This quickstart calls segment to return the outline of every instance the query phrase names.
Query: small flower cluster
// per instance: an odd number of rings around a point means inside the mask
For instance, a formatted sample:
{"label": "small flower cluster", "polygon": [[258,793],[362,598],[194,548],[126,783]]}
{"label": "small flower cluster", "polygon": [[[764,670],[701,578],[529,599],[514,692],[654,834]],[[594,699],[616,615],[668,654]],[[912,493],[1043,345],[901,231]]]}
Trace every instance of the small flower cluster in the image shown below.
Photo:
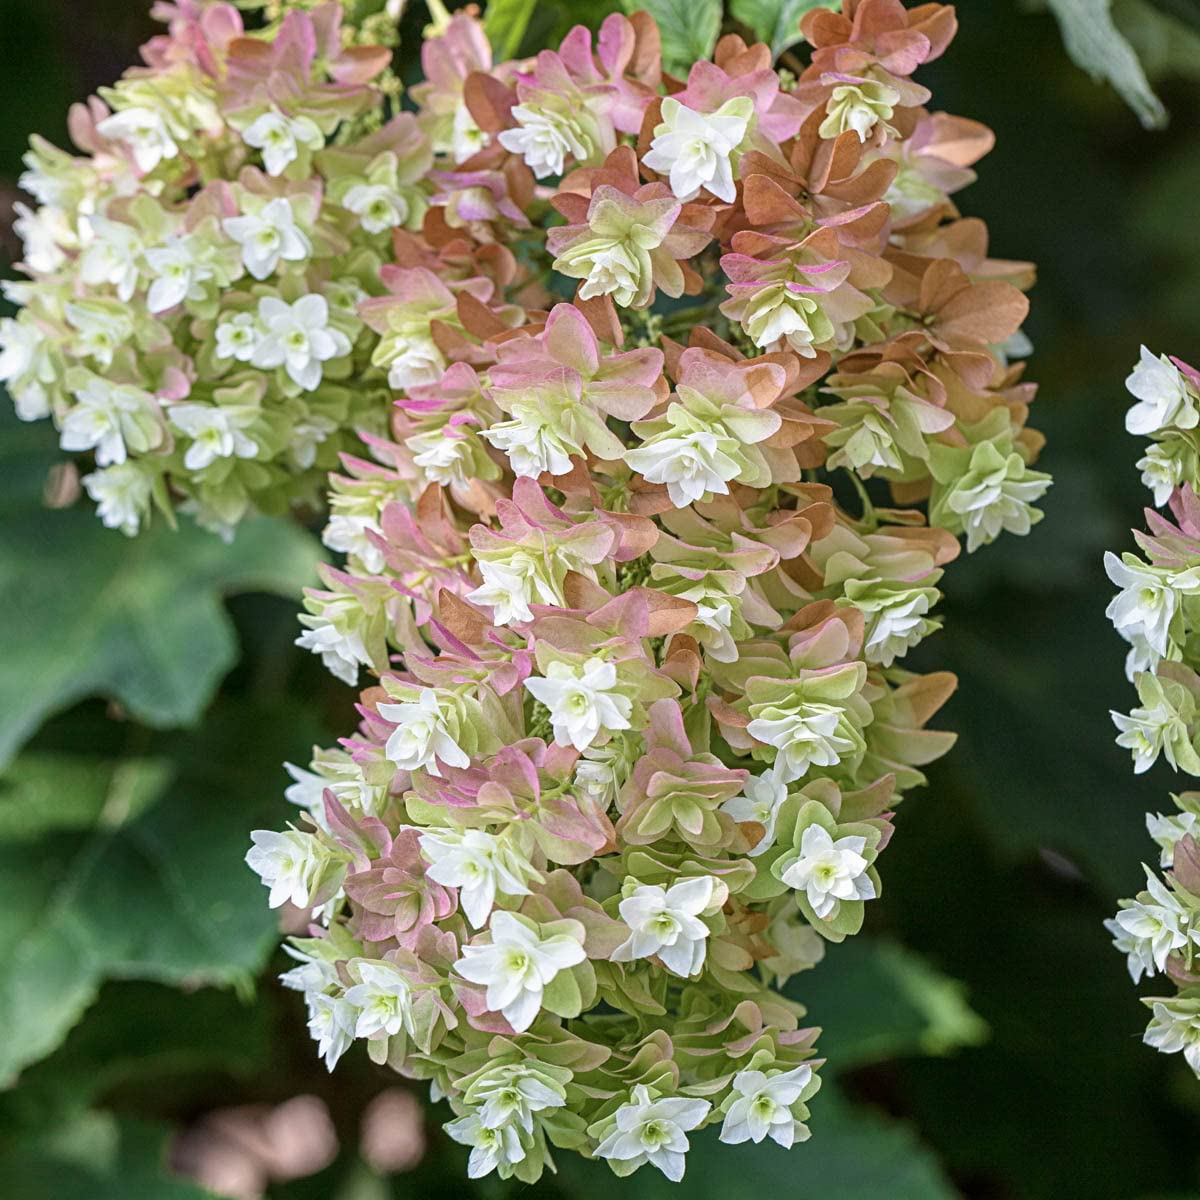
{"label": "small flower cluster", "polygon": [[844,13],[814,10],[802,24],[813,58],[800,80],[780,78],[767,47],[729,35],[681,81],[663,75],[658,30],[647,14],[615,15],[525,62],[493,65],[478,21],[459,12],[425,42],[416,120],[435,150],[431,200],[419,234],[397,230],[379,290],[359,307],[398,395],[390,428],[332,477],[327,541],[348,556],[307,598],[300,641],[352,687],[367,670],[356,733],[293,772],[296,827],[256,833],[248,861],[272,893],[313,915],[284,982],[304,994],[312,1033],[329,1068],[358,1039],[376,1061],[431,1084],[456,1112],[448,1133],[471,1148],[469,1173],[536,1180],[556,1147],[604,1159],[622,1176],[647,1163],[680,1179],[690,1132],[713,1123],[725,1142],[805,1139],[816,1033],[778,987],[862,926],[898,803],[954,738],[925,727],[955,686],[948,673],[914,674],[898,662],[933,630],[942,569],[960,552],[1030,528],[1049,478],[1029,468],[1041,440],[1025,424],[1033,389],[1015,360],[1031,267],[988,259],[984,226],[961,218],[951,199],[992,140],[981,125],[929,111],[912,71],[942,52],[957,27],[950,7],[847,0]]}
{"label": "small flower cluster", "polygon": [[39,206],[16,205],[27,280],[4,284],[4,295],[21,307],[17,317],[0,320],[0,374],[22,419],[53,418],[65,450],[88,453],[96,467],[83,481],[105,524],[134,535],[156,507],[169,517],[177,504],[226,536],[249,510],[280,511],[295,501],[319,499],[323,479],[363,428],[381,431],[389,393],[386,371],[371,364],[378,340],[358,310],[363,299],[378,293],[393,229],[419,229],[427,206],[431,145],[410,113],[386,121],[377,79],[389,64],[387,48],[355,44],[335,2],[289,13],[262,29],[248,32],[233,4],[180,0],[155,6],[169,30],[143,47],[144,64],[69,114],[76,156],[34,137],[20,184]]}
{"label": "small flower cluster", "polygon": [[[1126,385],[1137,402],[1126,415],[1127,430],[1155,439],[1138,465],[1158,507],[1168,505],[1174,521],[1151,508],[1146,511],[1147,531],[1134,533],[1143,554],[1105,555],[1108,576],[1120,590],[1106,613],[1130,648],[1126,662],[1127,676],[1136,686],[1140,704],[1128,715],[1113,712],[1118,744],[1131,750],[1135,773],[1146,771],[1162,754],[1174,769],[1200,777],[1200,575],[1200,503],[1194,430],[1200,421],[1200,372],[1175,357],[1154,357],[1145,347]],[[1199,1077],[1200,1073],[1200,792],[1172,796],[1178,814],[1147,814],[1147,830],[1159,849],[1164,878],[1145,866],[1147,887],[1133,899],[1122,900],[1115,918],[1106,922],[1136,984],[1143,976],[1168,975],[1178,989],[1176,996],[1144,999],[1153,1014],[1143,1040],[1165,1053],[1181,1052]]]}

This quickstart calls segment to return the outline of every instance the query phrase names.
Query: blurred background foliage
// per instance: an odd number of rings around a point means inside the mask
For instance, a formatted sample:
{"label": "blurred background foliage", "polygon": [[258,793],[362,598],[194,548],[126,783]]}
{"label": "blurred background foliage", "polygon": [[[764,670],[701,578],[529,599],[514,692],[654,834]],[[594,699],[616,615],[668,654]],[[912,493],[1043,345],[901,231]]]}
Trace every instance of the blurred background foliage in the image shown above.
{"label": "blurred background foliage", "polygon": [[[1030,324],[1047,466],[1057,478],[1044,521],[1027,540],[1010,539],[950,572],[945,631],[922,647],[917,668],[952,667],[962,683],[944,718],[962,737],[903,813],[867,936],[831,949],[825,965],[788,985],[825,1029],[826,1085],[814,1104],[813,1141],[791,1153],[696,1140],[685,1186],[692,1200],[772,1194],[788,1200],[1037,1200],[1066,1197],[1177,1200],[1200,1199],[1200,1091],[1183,1064],[1139,1045],[1145,1017],[1100,920],[1140,884],[1144,810],[1161,805],[1173,783],[1165,769],[1136,781],[1112,741],[1107,709],[1128,707],[1122,648],[1106,623],[1102,548],[1123,548],[1144,500],[1123,426],[1123,381],[1141,343],[1196,361],[1200,286],[1200,6],[1193,0],[1122,0],[1101,0],[963,0],[958,42],[922,76],[939,107],[988,122],[999,138],[962,207],[990,224],[993,253],[1040,264]],[[368,1200],[509,1195],[497,1180],[467,1186],[463,1156],[399,1081],[352,1053],[329,1078],[315,1058],[297,998],[276,988],[275,919],[241,860],[251,828],[280,822],[285,759],[297,761],[353,724],[350,693],[293,646],[297,589],[311,578],[320,548],[300,526],[265,522],[245,528],[231,548],[190,528],[127,542],[77,507],[49,428],[17,425],[5,404],[0,431],[0,1011],[0,1193],[17,1200],[181,1200],[215,1194],[168,1169],[185,1167],[222,1194],[294,1200]],[[143,0],[0,0],[0,238],[4,238],[28,131],[65,143],[65,108],[127,67],[149,29]],[[493,37],[527,49],[619,6],[614,0],[494,0]],[[604,1169],[574,1162],[533,1191],[548,1197],[665,1196],[672,1185],[645,1171],[617,1185]],[[651,0],[684,58],[712,39],[711,0]],[[730,0],[731,15],[783,48],[807,0]],[[404,22],[401,73],[412,79],[424,13],[417,4]]]}

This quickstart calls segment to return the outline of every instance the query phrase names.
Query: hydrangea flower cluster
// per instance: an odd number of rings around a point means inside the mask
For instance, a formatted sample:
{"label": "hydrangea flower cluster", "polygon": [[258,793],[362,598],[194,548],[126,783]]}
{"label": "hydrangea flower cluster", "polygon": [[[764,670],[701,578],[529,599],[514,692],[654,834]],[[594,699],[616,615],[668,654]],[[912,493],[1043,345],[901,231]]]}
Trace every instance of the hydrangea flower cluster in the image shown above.
{"label": "hydrangea flower cluster", "polygon": [[[1121,590],[1106,610],[1116,629],[1130,645],[1125,667],[1141,702],[1129,714],[1113,713],[1118,744],[1131,750],[1135,773],[1146,771],[1162,754],[1176,771],[1200,777],[1200,650],[1200,502],[1195,437],[1200,418],[1200,372],[1177,358],[1153,354],[1145,348],[1126,385],[1137,402],[1126,415],[1127,430],[1154,439],[1138,465],[1159,509],[1167,505],[1173,520],[1152,508],[1146,511],[1147,530],[1134,535],[1143,554],[1105,555],[1108,577]],[[1115,918],[1105,922],[1117,949],[1126,954],[1133,982],[1162,973],[1176,985],[1176,995],[1145,998],[1153,1015],[1143,1040],[1166,1054],[1179,1052],[1200,1078],[1200,791],[1173,796],[1175,814],[1147,813],[1147,830],[1160,851],[1157,871],[1144,866],[1148,886],[1133,899],[1122,900]]]}
{"label": "hydrangea flower cluster", "polygon": [[427,206],[432,151],[413,114],[385,118],[378,80],[391,58],[385,47],[356,44],[336,2],[290,12],[261,30],[247,31],[234,4],[179,0],[155,5],[169,32],[143,46],[144,64],[69,113],[75,156],[34,137],[20,184],[38,206],[16,205],[26,281],[4,283],[4,296],[22,307],[16,317],[0,320],[0,374],[22,419],[53,418],[65,450],[89,454],[95,468],[83,481],[105,524],[133,535],[157,508],[169,519],[177,505],[225,535],[249,511],[281,511],[295,501],[320,499],[324,478],[342,451],[359,445],[356,429],[381,430],[390,393],[386,368],[372,362],[379,340],[358,307],[378,292],[393,229],[419,229]]}
{"label": "hydrangea flower cluster", "polygon": [[470,1174],[537,1179],[556,1148],[604,1159],[621,1176],[648,1164],[679,1180],[692,1131],[714,1124],[725,1142],[799,1142],[817,1084],[814,1031],[779,987],[862,926],[899,803],[954,737],[925,727],[955,686],[949,673],[913,674],[899,660],[934,630],[942,571],[960,552],[1030,528],[1049,478],[1030,468],[1041,440],[1025,423],[1033,392],[1017,356],[1032,267],[988,258],[986,229],[953,206],[992,138],[979,124],[924,109],[930,94],[910,76],[945,49],[957,28],[951,7],[847,0],[842,13],[818,9],[803,19],[812,63],[798,80],[775,71],[768,48],[728,35],[681,80],[664,75],[658,30],[647,14],[614,15],[526,61],[494,65],[479,22],[468,12],[446,19],[422,47],[426,80],[411,92],[435,158],[421,231],[395,230],[378,289],[358,306],[397,393],[388,435],[365,434],[370,456],[345,455],[331,483],[328,541],[347,554],[307,596],[301,641],[360,694],[358,730],[293,773],[296,825],[255,834],[248,860],[271,893],[312,915],[283,982],[303,993],[320,1054],[331,1069],[353,1043],[451,1103],[450,1136],[470,1147]]}

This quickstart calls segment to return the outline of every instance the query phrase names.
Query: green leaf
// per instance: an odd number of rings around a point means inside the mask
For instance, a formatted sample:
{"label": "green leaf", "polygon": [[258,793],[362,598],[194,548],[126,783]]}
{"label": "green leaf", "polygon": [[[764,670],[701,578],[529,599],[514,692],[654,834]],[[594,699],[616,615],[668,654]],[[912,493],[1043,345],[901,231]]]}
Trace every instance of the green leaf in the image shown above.
{"label": "green leaf", "polygon": [[810,1021],[823,1027],[818,1047],[827,1060],[826,1072],[841,1072],[854,1067],[908,1055],[938,1055],[984,1042],[988,1033],[987,1025],[967,1006],[963,985],[937,971],[922,957],[889,940],[861,937],[828,948],[825,958],[816,970],[796,977],[788,992],[806,1005]]}
{"label": "green leaf", "polygon": [[156,728],[195,723],[237,656],[236,636],[221,601],[225,595],[250,591],[271,592],[298,599],[301,587],[312,580],[321,557],[315,538],[287,520],[264,518],[244,522],[231,545],[187,522],[174,532],[161,523],[134,540],[102,527],[88,503],[61,512],[43,508],[39,493],[50,456],[43,429],[18,425],[10,417],[0,423],[0,610],[5,614],[0,637],[0,768],[48,715],[96,693],[115,699],[135,718]]}
{"label": "green leaf", "polygon": [[169,1134],[165,1128],[146,1122],[117,1118],[107,1113],[90,1113],[38,1140],[20,1141],[0,1155],[0,1174],[6,1195],[18,1200],[63,1200],[68,1197],[90,1200],[212,1200],[213,1194],[198,1185],[171,1174],[166,1162]]}
{"label": "green leaf", "polygon": [[773,57],[777,58],[789,48],[803,40],[799,27],[801,18],[808,12],[816,8],[837,8],[840,0],[731,0],[730,7],[731,15],[746,26],[761,40],[771,47]]}
{"label": "green leaf", "polygon": [[1117,28],[1110,12],[1111,0],[1046,0],[1058,21],[1066,50],[1073,61],[1095,80],[1109,82],[1134,111],[1145,128],[1160,128],[1167,122],[1166,110],[1150,85],[1134,50]]}
{"label": "green leaf", "polygon": [[693,63],[711,56],[720,32],[722,17],[722,0],[623,0],[625,11],[630,14],[644,10],[654,18],[660,28],[664,63],[667,70],[673,74],[685,76]]}
{"label": "green leaf", "polygon": [[18,759],[0,782],[0,842],[28,841],[53,831],[88,829],[97,825],[113,829],[138,815],[160,795],[170,773],[170,766],[166,761],[131,758],[117,762],[81,756],[70,759],[55,755],[30,753]]}
{"label": "green leaf", "polygon": [[[688,1200],[762,1200],[763,1195],[799,1200],[952,1200],[957,1194],[946,1179],[931,1151],[920,1144],[908,1126],[848,1103],[833,1086],[826,1084],[812,1101],[811,1139],[787,1151],[768,1141],[761,1144],[726,1145],[718,1141],[716,1127],[691,1135],[685,1180]],[[584,1161],[571,1153],[555,1159],[570,1195],[598,1197],[614,1190],[608,1166]],[[644,1168],[619,1183],[621,1200],[674,1200],[681,1190],[655,1170]]]}
{"label": "green leaf", "polygon": [[484,28],[497,58],[501,60],[511,59],[517,55],[538,0],[488,0],[483,21]]}
{"label": "green leaf", "polygon": [[0,1125],[7,1131],[43,1128],[92,1107],[119,1087],[123,1105],[144,1098],[150,1108],[166,1092],[176,1107],[187,1107],[189,1080],[194,1081],[199,1103],[211,1096],[211,1080],[215,1073],[245,1079],[268,1070],[277,1056],[271,1044],[273,1010],[259,998],[252,1003],[231,993],[205,989],[187,993],[148,983],[123,982],[106,984],[97,1003],[54,1054],[29,1068],[22,1076],[19,1087],[0,1094]]}
{"label": "green leaf", "polygon": [[[276,916],[267,908],[259,880],[243,863],[251,829],[280,821],[280,760],[300,756],[321,736],[304,713],[292,707],[228,704],[209,714],[203,737],[176,740],[173,781],[156,803],[115,829],[101,823],[88,830],[50,833],[36,841],[0,842],[0,878],[5,878],[5,903],[0,908],[0,1029],[0,1084],[55,1048],[92,1002],[105,979],[139,979],[184,986],[247,984],[278,940]],[[78,769],[68,764],[62,778],[75,779]]]}

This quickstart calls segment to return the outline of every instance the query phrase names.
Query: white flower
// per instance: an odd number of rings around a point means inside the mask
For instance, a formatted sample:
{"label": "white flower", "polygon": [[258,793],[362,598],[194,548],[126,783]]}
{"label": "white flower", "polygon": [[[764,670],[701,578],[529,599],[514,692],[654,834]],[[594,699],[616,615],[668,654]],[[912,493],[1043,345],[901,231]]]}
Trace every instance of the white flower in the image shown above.
{"label": "white flower", "polygon": [[49,353],[49,343],[32,319],[19,320],[0,317],[0,382],[7,384],[19,418],[28,422],[49,416],[51,410],[46,385],[54,381],[56,375]]}
{"label": "white flower", "polygon": [[728,1144],[738,1144],[746,1141],[761,1142],[768,1136],[785,1148],[789,1148],[798,1140],[807,1140],[809,1130],[792,1115],[791,1108],[799,1099],[812,1080],[812,1069],[805,1064],[786,1072],[765,1073],[757,1070],[741,1070],[733,1079],[732,1092],[736,1098],[728,1110],[720,1134],[720,1140]]}
{"label": "white flower", "polygon": [[1188,465],[1185,459],[1189,457],[1195,462],[1195,452],[1178,438],[1169,442],[1158,442],[1150,444],[1145,455],[1135,463],[1141,472],[1141,483],[1152,492],[1155,506],[1162,507],[1168,502],[1176,487],[1180,486],[1188,477]]}
{"label": "white flower", "polygon": [[616,666],[594,656],[578,668],[559,661],[550,663],[543,677],[529,677],[523,686],[539,701],[549,709],[555,741],[563,745],[571,745],[581,751],[588,749],[602,733],[629,729],[632,703],[627,697],[613,691],[617,684]]}
{"label": "white flower", "polygon": [[60,443],[63,449],[74,451],[95,450],[97,465],[104,466],[125,462],[128,452],[143,453],[161,442],[162,431],[157,416],[157,404],[151,395],[131,385],[112,383],[97,376],[91,376],[84,385],[73,393],[78,403],[62,418]]}
{"label": "white flower", "polygon": [[1173,862],[1175,845],[1186,836],[1192,836],[1195,840],[1200,841],[1200,814],[1188,811],[1176,815],[1146,814],[1147,830],[1150,836],[1160,848],[1160,866],[1169,868]]}
{"label": "white flower", "polygon": [[377,705],[380,718],[397,725],[390,735],[385,747],[385,756],[400,769],[410,771],[423,769],[440,778],[439,761],[452,768],[464,768],[470,765],[470,757],[453,738],[446,726],[446,717],[436,688],[422,688],[418,700]]}
{"label": "white flower", "polygon": [[788,886],[805,892],[809,906],[820,919],[835,916],[841,901],[866,900],[876,898],[875,884],[867,874],[868,863],[863,853],[866,845],[864,837],[847,835],[834,840],[827,830],[816,823],[808,827],[802,836],[799,854],[780,875],[781,880]]}
{"label": "white flower", "polygon": [[67,301],[63,310],[67,320],[77,333],[72,348],[76,354],[92,358],[100,367],[111,367],[115,353],[133,336],[133,326],[126,309],[109,302],[75,302]]}
{"label": "white flower", "polygon": [[494,446],[507,454],[514,473],[521,477],[536,478],[546,471],[554,475],[567,474],[571,469],[570,454],[579,452],[579,448],[563,438],[559,432],[539,411],[537,405],[518,403],[513,405],[514,420],[496,423],[482,432],[482,436]]}
{"label": "white flower", "polygon": [[1143,974],[1152,975],[1165,969],[1168,956],[1192,942],[1200,946],[1200,928],[1189,930],[1189,914],[1177,897],[1147,869],[1147,889],[1150,899],[1124,902],[1114,919],[1104,923],[1114,935],[1114,945],[1128,956],[1128,967],[1134,983],[1138,982]]}
{"label": "white flower", "polygon": [[1152,1019],[1144,1035],[1143,1042],[1163,1053],[1183,1053],[1185,1060],[1194,1072],[1200,1077],[1200,1015],[1195,1002],[1154,1000],[1152,1004]]}
{"label": "white flower", "polygon": [[333,433],[337,431],[338,425],[336,421],[325,415],[310,412],[307,418],[301,418],[292,426],[288,449],[297,467],[302,470],[306,470],[315,464],[318,447]]}
{"label": "white flower", "polygon": [[350,353],[351,344],[345,333],[329,327],[329,311],[327,301],[319,293],[303,296],[291,305],[276,297],[266,296],[259,301],[258,316],[266,332],[254,351],[250,361],[257,367],[268,369],[284,365],[289,377],[304,390],[311,391],[319,386],[323,374],[322,363]]}
{"label": "white flower", "polygon": [[680,598],[692,601],[697,605],[697,613],[690,630],[713,660],[724,663],[736,662],[739,656],[737,644],[732,634],[734,615],[732,602],[727,595],[719,592],[710,592],[703,580],[678,593]]}
{"label": "white flower", "polygon": [[200,471],[221,459],[235,458],[252,459],[259,453],[257,443],[243,431],[258,421],[259,411],[250,405],[228,406],[187,403],[172,406],[168,413],[171,423],[184,434],[193,439],[184,456],[184,467],[191,471]]}
{"label": "white flower", "polygon": [[710,1101],[680,1097],[654,1100],[645,1084],[634,1086],[631,1100],[615,1111],[615,1128],[595,1149],[595,1154],[621,1164],[621,1174],[627,1174],[649,1161],[669,1179],[678,1183],[685,1173],[685,1157],[689,1144],[686,1133],[697,1128],[707,1117],[711,1109]]}
{"label": "white flower", "polygon": [[931,587],[874,582],[860,589],[848,588],[849,597],[866,619],[864,654],[866,661],[888,667],[920,642],[937,624],[926,616],[938,598],[938,592]]}
{"label": "white flower", "polygon": [[388,383],[393,389],[402,390],[438,382],[446,369],[446,360],[430,335],[408,338],[397,355],[390,360],[388,371]]}
{"label": "white flower", "polygon": [[255,315],[251,313],[238,313],[217,325],[215,354],[218,359],[233,358],[241,362],[251,362],[263,336],[263,331]]}
{"label": "white flower", "polygon": [[670,971],[685,978],[696,975],[704,964],[709,928],[699,917],[712,901],[714,879],[708,875],[686,879],[666,889],[659,885],[640,885],[618,905],[621,918],[631,930],[630,936],[610,955],[613,962],[627,962],[656,955]]}
{"label": "white flower", "polygon": [[1128,410],[1125,422],[1128,433],[1142,436],[1157,433],[1171,427],[1182,429],[1194,429],[1200,421],[1196,395],[1192,392],[1179,369],[1166,356],[1156,357],[1143,345],[1140,360],[1126,381],[1126,389],[1140,402]]}
{"label": "white flower", "polygon": [[300,613],[299,620],[305,627],[295,644],[321,657],[324,666],[337,678],[353,687],[357,684],[360,666],[373,666],[372,658],[366,647],[363,627],[366,618],[362,607],[354,597],[340,597],[335,600],[324,602],[319,613]]}
{"label": "white flower", "polygon": [[329,790],[353,814],[380,815],[389,799],[389,782],[369,782],[362,766],[343,750],[326,752],[317,750],[311,772],[286,761],[283,766],[293,781],[285,790],[285,798],[291,803],[306,810],[314,821],[328,832],[324,807],[324,793]]}
{"label": "white flower", "polygon": [[1028,470],[1018,454],[1003,455],[990,443],[981,443],[973,454],[969,473],[960,480],[947,497],[946,506],[961,518],[967,537],[968,553],[996,539],[1003,530],[1022,536],[1028,533],[1038,514],[1031,504],[1043,495],[1051,484],[1049,477]]}
{"label": "white flower", "polygon": [[311,1009],[311,995],[325,991],[334,986],[340,987],[339,977],[333,963],[325,959],[309,955],[291,945],[285,943],[282,948],[285,953],[300,964],[279,975],[279,982],[286,988],[304,993],[306,1001]]}
{"label": "white flower", "polygon": [[578,559],[547,542],[539,551],[525,546],[518,546],[509,551],[503,560],[477,559],[484,584],[467,595],[467,600],[492,607],[497,625],[526,621],[532,619],[531,603],[560,606],[565,602],[560,585],[568,570],[579,570],[582,565]]}
{"label": "white flower", "polygon": [[213,278],[213,268],[205,261],[210,250],[196,235],[189,234],[182,236],[170,235],[163,245],[145,251],[145,260],[152,274],[156,276],[147,294],[147,306],[150,312],[156,314],[169,310],[189,299],[198,300],[205,298],[203,283]]}
{"label": "white flower", "polygon": [[606,809],[617,803],[620,791],[632,768],[630,757],[631,750],[627,740],[615,738],[605,744],[590,747],[577,762],[574,775],[574,784]]}
{"label": "white flower", "polygon": [[472,157],[488,143],[488,137],[477,124],[465,102],[461,98],[457,104],[453,117],[450,150],[455,163],[460,164]]}
{"label": "white flower", "polygon": [[376,575],[383,571],[386,561],[384,553],[368,535],[370,533],[381,534],[380,526],[374,518],[362,515],[334,514],[322,532],[322,543],[330,549],[356,557],[362,564],[367,574]]}
{"label": "white flower", "polygon": [[222,220],[222,227],[227,235],[241,246],[243,265],[256,280],[264,280],[274,272],[280,260],[296,262],[305,260],[313,251],[312,244],[307,234],[297,226],[290,201],[285,197],[277,197],[270,200],[257,212]]}
{"label": "white flower", "polygon": [[515,105],[510,112],[518,124],[517,128],[503,131],[498,136],[499,143],[507,150],[521,157],[538,178],[563,175],[566,157],[571,156],[578,162],[587,161],[591,151],[589,140],[571,116],[526,105]]}
{"label": "white flower", "polygon": [[818,131],[822,138],[833,138],[848,130],[853,130],[864,143],[878,122],[890,120],[902,94],[888,84],[873,80],[862,78],[833,87],[826,105],[826,116]]}
{"label": "white flower", "polygon": [[470,437],[462,434],[452,435],[448,426],[414,435],[406,439],[405,445],[413,454],[413,464],[420,468],[428,480],[443,486],[468,483],[466,468],[470,465],[472,454],[472,442]]}
{"label": "white flower", "polygon": [[309,1013],[308,1027],[311,1037],[318,1042],[318,1056],[323,1059],[328,1071],[332,1072],[338,1061],[354,1040],[357,1014],[352,1004],[343,996],[316,993],[307,997]]}
{"label": "white flower", "polygon": [[568,253],[554,263],[555,268],[580,279],[579,271],[586,270],[579,296],[582,300],[611,294],[618,306],[627,307],[633,304],[642,288],[647,269],[645,252],[661,244],[662,237],[646,231],[637,243],[618,238],[593,238],[574,253]]}
{"label": "white flower", "polygon": [[732,202],[736,196],[731,157],[745,139],[754,110],[754,101],[749,97],[738,97],[728,100],[712,114],[702,114],[688,108],[671,96],[662,101],[662,122],[655,129],[650,149],[643,159],[644,165],[655,172],[668,175],[672,191],[680,200],[692,200],[703,188],[721,200]]}
{"label": "white flower", "polygon": [[486,1126],[496,1129],[508,1124],[518,1124],[526,1133],[533,1133],[535,1113],[565,1106],[565,1095],[548,1084],[544,1076],[526,1063],[510,1063],[491,1068],[470,1085],[470,1100],[480,1103],[480,1118]]}
{"label": "white flower", "polygon": [[511,913],[501,911],[494,914],[490,922],[491,944],[467,944],[462,947],[462,955],[453,967],[463,978],[486,987],[485,1003],[488,1010],[501,1013],[517,1033],[525,1032],[533,1023],[541,1009],[544,990],[561,970],[566,970],[584,961],[586,954],[580,940],[565,933],[543,938],[539,932]]}
{"label": "white flower", "polygon": [[82,483],[89,496],[97,505],[97,513],[105,527],[120,530],[128,536],[134,536],[138,531],[142,520],[148,510],[151,497],[151,483],[148,475],[132,463],[122,463],[83,476]]}
{"label": "white flower", "polygon": [[530,895],[529,882],[541,882],[541,877],[528,862],[505,838],[477,829],[457,830],[424,830],[419,839],[422,852],[430,864],[427,874],[437,883],[458,889],[459,904],[472,927],[483,928],[494,905],[497,892],[512,896]]}
{"label": "white flower", "polygon": [[1107,608],[1106,614],[1122,637],[1134,645],[1147,647],[1151,653],[1143,668],[1153,668],[1160,659],[1169,655],[1171,647],[1170,627],[1178,610],[1180,593],[1192,595],[1200,591],[1200,571],[1193,569],[1173,574],[1163,569],[1149,566],[1128,555],[1124,560],[1109,552],[1104,557],[1105,568],[1110,580],[1122,589]]}
{"label": "white flower", "polygon": [[375,234],[401,226],[408,220],[409,206],[402,194],[384,185],[363,183],[350,188],[342,201],[342,207],[359,216],[362,227],[368,233]]}
{"label": "white flower", "polygon": [[358,960],[351,964],[352,974],[360,981],[345,991],[345,999],[358,1010],[355,1028],[355,1037],[369,1038],[381,1035],[389,1037],[405,1032],[411,1035],[413,1031],[412,1014],[412,987],[408,980],[394,964],[386,961],[366,961]]}
{"label": "white flower", "polygon": [[[1144,702],[1127,715],[1115,712],[1109,713],[1119,733],[1115,744],[1129,750],[1133,757],[1135,774],[1145,773],[1156,761],[1160,753],[1164,753],[1173,768],[1179,769],[1179,754],[1194,755],[1187,719],[1175,706],[1154,674],[1145,673],[1138,676],[1139,696]],[[1188,773],[1196,773],[1189,762]]]}
{"label": "white flower", "polygon": [[495,1129],[484,1125],[479,1116],[472,1113],[447,1123],[443,1128],[454,1141],[472,1147],[468,1165],[468,1178],[475,1179],[482,1177],[499,1167],[510,1167],[522,1161],[527,1156],[518,1131],[514,1125],[505,1125]]}
{"label": "white flower", "polygon": [[763,826],[763,836],[749,852],[751,857],[762,854],[774,844],[779,810],[788,795],[787,785],[772,772],[748,778],[741,795],[726,801],[721,807],[735,822],[754,822]]}
{"label": "white flower", "polygon": [[515,555],[509,563],[499,563],[486,560],[478,562],[484,582],[465,597],[478,604],[493,608],[495,624],[502,625],[532,620],[532,612],[529,605],[533,598],[535,576],[533,570],[527,572],[520,569],[522,564]]}
{"label": "white flower", "polygon": [[93,235],[80,256],[78,265],[81,281],[92,287],[106,284],[113,286],[122,302],[130,300],[136,289],[140,272],[138,260],[142,253],[142,244],[139,232],[131,226],[96,215],[85,219]]}
{"label": "white flower", "polygon": [[21,239],[23,264],[32,272],[39,275],[52,273],[65,263],[66,256],[60,245],[71,243],[70,229],[65,217],[58,209],[42,208],[34,211],[18,200],[12,207],[17,216],[12,225],[12,231]]}
{"label": "white flower", "polygon": [[730,449],[738,449],[738,443],[717,429],[689,430],[679,436],[661,438],[625,453],[625,461],[649,482],[666,484],[671,502],[676,508],[685,508],[702,499],[707,493],[728,494],[727,482],[740,475],[742,467],[730,454]]}
{"label": "white flower", "polygon": [[257,830],[251,833],[252,847],[245,857],[246,864],[260,876],[264,885],[270,889],[268,903],[272,909],[289,902],[297,908],[310,908],[322,874],[329,862],[331,852],[312,835],[298,830],[279,831]]}
{"label": "white flower", "polygon": [[143,174],[151,172],[164,160],[178,156],[179,148],[174,140],[162,115],[149,108],[134,106],[110,115],[96,125],[97,132],[106,138],[124,142],[130,147],[137,167]]}
{"label": "white flower", "polygon": [[292,162],[298,159],[301,147],[313,152],[322,149],[325,143],[324,135],[314,121],[306,116],[288,117],[277,110],[271,110],[258,117],[243,133],[243,139],[247,145],[261,150],[268,175],[275,176],[282,174]]}
{"label": "white flower", "polygon": [[811,766],[830,767],[840,762],[843,755],[855,750],[855,743],[838,730],[844,711],[836,706],[817,702],[804,702],[793,712],[785,713],[777,718],[756,718],[748,723],[747,732],[759,741],[777,748],[774,771],[785,783],[802,777]]}

